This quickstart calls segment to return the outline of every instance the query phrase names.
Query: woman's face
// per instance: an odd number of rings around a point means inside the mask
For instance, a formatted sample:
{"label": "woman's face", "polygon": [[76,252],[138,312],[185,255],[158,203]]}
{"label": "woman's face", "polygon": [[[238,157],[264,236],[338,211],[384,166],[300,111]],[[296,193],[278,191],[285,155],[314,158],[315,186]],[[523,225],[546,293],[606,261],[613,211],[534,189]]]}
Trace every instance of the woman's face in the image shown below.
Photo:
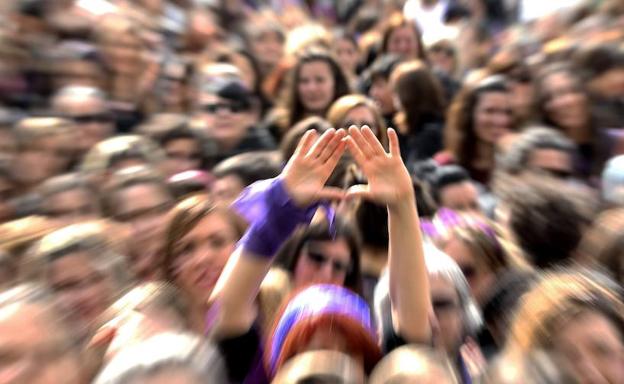
{"label": "woman's face", "polygon": [[544,96],[544,109],[549,119],[561,128],[565,130],[585,127],[588,122],[589,114],[589,105],[587,96],[580,88],[578,84],[566,73],[561,72],[554,73],[544,79],[542,85]]}
{"label": "woman's face", "polygon": [[509,94],[505,92],[487,92],[480,95],[474,109],[473,122],[475,133],[479,141],[488,144],[495,144],[498,139],[510,132],[512,125],[512,112]]}
{"label": "woman's face", "polygon": [[225,265],[235,248],[236,243],[239,237],[236,231],[224,215],[220,213],[212,213],[205,217],[188,233],[176,244],[174,251],[176,255],[173,261],[173,267],[175,278],[175,283],[190,297],[193,302],[205,302],[209,297]]}
{"label": "woman's face", "polygon": [[389,81],[381,77],[376,77],[378,78],[374,78],[369,91],[369,95],[375,102],[381,110],[384,115],[388,115],[395,112],[394,93],[391,86]]}
{"label": "woman's face", "polygon": [[588,310],[572,319],[561,328],[554,337],[553,343],[555,351],[559,354],[571,373],[583,383],[592,384],[614,384],[624,382],[624,341],[613,323],[599,313]]}
{"label": "woman's face", "polygon": [[313,61],[301,65],[297,86],[298,96],[306,111],[314,113],[322,113],[334,99],[334,94],[335,80],[329,64],[323,61]]}
{"label": "woman's face", "polygon": [[254,54],[262,66],[271,68],[277,65],[282,57],[283,56],[284,42],[280,35],[276,32],[264,32],[253,38],[252,43],[252,47]]}
{"label": "woman's face", "polygon": [[334,49],[336,56],[341,67],[345,73],[352,75],[356,74],[358,64],[360,59],[358,50],[354,43],[351,40],[344,38],[337,40]]}
{"label": "woman's face", "polygon": [[61,304],[71,315],[83,330],[88,330],[113,301],[114,293],[113,283],[110,277],[97,270],[89,260],[89,256],[83,252],[75,252],[57,259],[51,263],[48,276],[49,284],[57,294]]}
{"label": "woman's face", "polygon": [[454,259],[462,271],[469,284],[472,295],[480,305],[484,302],[495,280],[495,276],[493,271],[479,259],[472,248],[468,246],[464,240],[454,237],[448,241],[443,249],[444,252]]}
{"label": "woman's face", "polygon": [[448,279],[438,276],[429,277],[430,291],[433,309],[435,314],[432,324],[432,330],[434,345],[441,350],[445,352],[451,357],[456,356],[463,341],[463,328],[464,330],[462,311],[460,298],[457,291],[454,286]]}
{"label": "woman's face", "polygon": [[395,54],[407,59],[413,59],[418,57],[420,48],[417,37],[414,30],[411,26],[406,25],[394,29],[391,33],[388,39],[387,49],[387,53]]}
{"label": "woman's face", "polygon": [[170,140],[163,146],[167,157],[165,164],[165,167],[168,175],[173,175],[184,171],[200,169],[201,165],[201,149],[199,144],[196,140],[189,138],[180,138],[178,139]]}
{"label": "woman's face", "polygon": [[344,238],[338,238],[333,241],[310,241],[304,245],[294,270],[294,284],[295,288],[299,288],[315,284],[329,284],[344,285],[347,274],[352,267],[349,245]]}
{"label": "woman's face", "polygon": [[360,127],[367,125],[374,132],[376,136],[379,136],[379,128],[376,117],[372,110],[364,105],[360,105],[353,108],[347,112],[341,125],[341,127],[346,129],[353,125]]}

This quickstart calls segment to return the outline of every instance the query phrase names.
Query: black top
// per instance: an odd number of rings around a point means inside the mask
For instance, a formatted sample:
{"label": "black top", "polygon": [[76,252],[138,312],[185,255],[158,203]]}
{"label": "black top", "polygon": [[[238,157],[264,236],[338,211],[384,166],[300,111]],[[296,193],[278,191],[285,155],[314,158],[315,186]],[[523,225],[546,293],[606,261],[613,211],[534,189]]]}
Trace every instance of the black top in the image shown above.
{"label": "black top", "polygon": [[265,129],[253,126],[249,128],[249,129],[246,135],[238,145],[234,148],[232,150],[219,152],[215,157],[215,164],[223,160],[236,155],[246,152],[268,150],[274,150],[276,146],[275,142],[271,135]]}
{"label": "black top", "polygon": [[225,361],[228,373],[229,382],[233,384],[244,383],[263,384],[268,382],[267,376],[263,362],[263,355],[262,340],[258,326],[253,326],[248,332],[242,335],[218,341],[218,347]]}

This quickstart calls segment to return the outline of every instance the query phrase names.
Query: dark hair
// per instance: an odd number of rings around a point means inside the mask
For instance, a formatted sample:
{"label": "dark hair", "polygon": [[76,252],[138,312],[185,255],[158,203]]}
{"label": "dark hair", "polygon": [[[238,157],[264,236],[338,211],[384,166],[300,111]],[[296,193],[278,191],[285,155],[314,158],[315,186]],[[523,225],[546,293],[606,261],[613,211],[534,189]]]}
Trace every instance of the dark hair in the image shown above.
{"label": "dark hair", "polygon": [[442,120],[445,107],[444,93],[438,80],[428,68],[424,62],[416,60],[399,64],[394,70],[391,76],[393,87],[401,103],[402,109],[395,118],[396,123],[403,126],[405,133],[410,134],[418,134],[424,128],[424,124],[428,122]]}
{"label": "dark hair", "polygon": [[361,81],[359,85],[360,90],[365,94],[368,94],[373,83],[378,79],[388,80],[396,66],[401,63],[402,59],[398,55],[390,54],[383,54],[375,60],[361,76]]}
{"label": "dark hair", "polygon": [[319,61],[327,64],[330,68],[334,81],[334,91],[333,98],[322,113],[324,116],[326,111],[335,100],[345,95],[350,93],[349,83],[345,75],[336,60],[325,50],[318,47],[310,47],[303,51],[298,57],[295,65],[291,73],[291,82],[289,91],[286,96],[286,106],[289,113],[287,129],[302,119],[305,115],[306,111],[300,99],[298,92],[298,85],[301,69],[306,64]]}
{"label": "dark hair", "polygon": [[422,60],[426,62],[427,60],[425,48],[422,38],[421,32],[414,22],[404,17],[402,13],[395,13],[388,18],[387,22],[382,31],[381,53],[385,54],[388,53],[388,46],[390,38],[396,29],[404,27],[408,27],[412,28],[415,34],[418,46],[418,59]]}
{"label": "dark hair", "polygon": [[317,116],[311,116],[300,121],[291,128],[289,130],[284,136],[280,145],[280,150],[283,162],[287,162],[293,155],[298,145],[300,140],[308,130],[315,130],[320,135],[332,127],[329,122],[322,118]]}
{"label": "dark hair", "polygon": [[222,161],[215,166],[212,171],[216,179],[231,175],[237,176],[246,187],[256,181],[276,177],[281,171],[281,165],[276,154],[272,152],[253,151],[244,153],[230,157]]}
{"label": "dark hair", "polygon": [[603,45],[598,45],[579,50],[574,56],[573,58],[575,65],[581,72],[581,77],[586,81],[591,80],[611,70],[619,68],[624,68],[624,51],[618,50],[615,46]]}
{"label": "dark hair", "polygon": [[574,83],[579,92],[585,93],[586,92],[580,77],[574,70],[574,68],[568,63],[559,62],[547,66],[541,69],[536,78],[535,84],[534,111],[536,120],[544,124],[561,129],[559,125],[549,117],[546,108],[549,96],[544,88],[544,83],[547,78],[555,74],[563,74],[570,78]]}
{"label": "dark hair", "polygon": [[355,214],[355,223],[361,235],[363,244],[379,249],[387,249],[389,244],[388,221],[387,207],[366,200],[362,200],[357,207]]}
{"label": "dark hair", "polygon": [[348,244],[350,251],[351,268],[345,279],[344,286],[361,295],[362,293],[362,283],[360,257],[360,237],[353,225],[343,219],[339,216],[336,216],[331,227],[327,220],[323,220],[295,233],[280,250],[277,257],[279,262],[289,271],[293,274],[302,254],[302,250],[305,245],[312,241],[334,241],[338,239],[344,239]]}
{"label": "dark hair", "polygon": [[447,186],[464,182],[468,182],[472,181],[465,169],[456,165],[445,165],[437,168],[433,174],[429,176],[429,184],[431,191],[431,195],[437,204],[441,204],[440,197],[441,191]]}
{"label": "dark hair", "polygon": [[478,141],[473,124],[475,109],[482,95],[489,93],[508,93],[509,89],[504,77],[500,76],[492,76],[483,80],[474,86],[465,86],[455,98],[449,108],[447,116],[447,123],[445,129],[445,143],[447,150],[453,154],[457,163],[463,167],[470,173],[473,171],[472,160],[476,158]]}
{"label": "dark hair", "polygon": [[158,141],[163,150],[169,142],[177,140],[192,140],[196,142],[199,148],[201,159],[201,163],[200,167],[202,168],[212,167],[214,159],[218,151],[215,145],[215,143],[208,138],[199,130],[191,128],[188,123],[184,122],[165,132],[159,137]]}

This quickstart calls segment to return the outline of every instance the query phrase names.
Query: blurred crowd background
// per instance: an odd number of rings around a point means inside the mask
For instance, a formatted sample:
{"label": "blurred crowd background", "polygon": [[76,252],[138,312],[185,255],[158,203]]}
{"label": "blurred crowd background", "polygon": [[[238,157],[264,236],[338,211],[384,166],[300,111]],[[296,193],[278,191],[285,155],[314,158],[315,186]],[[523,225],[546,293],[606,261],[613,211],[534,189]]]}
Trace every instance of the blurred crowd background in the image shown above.
{"label": "blurred crowd background", "polygon": [[[615,384],[624,382],[624,35],[624,1],[615,0],[45,0],[0,1],[0,288],[0,383],[198,383],[251,382],[238,344],[206,337],[207,298],[247,224],[228,207],[249,184],[279,175],[305,131],[368,125],[386,147],[388,127],[397,129],[402,157],[413,178],[431,288],[433,342],[380,350],[386,355],[369,378],[373,383],[576,383]],[[367,301],[380,336],[388,325],[387,289],[382,285],[388,254],[388,221],[385,207],[357,200],[335,206],[335,217],[316,217],[311,227],[299,229],[281,250],[258,295],[257,327],[260,340],[271,340],[273,325],[290,293],[316,282],[348,287]],[[360,383],[365,380],[361,362],[337,351],[298,353],[274,379],[280,383]],[[343,189],[366,181],[365,177],[347,153],[327,183]]]}

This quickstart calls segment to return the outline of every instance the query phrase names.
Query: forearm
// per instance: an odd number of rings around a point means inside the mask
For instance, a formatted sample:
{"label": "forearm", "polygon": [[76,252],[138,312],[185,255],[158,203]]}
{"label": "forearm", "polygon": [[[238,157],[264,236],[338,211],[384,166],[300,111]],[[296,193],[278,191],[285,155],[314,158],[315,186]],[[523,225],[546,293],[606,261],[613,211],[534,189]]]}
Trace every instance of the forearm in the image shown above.
{"label": "forearm", "polygon": [[429,316],[430,298],[427,269],[424,260],[424,254],[421,234],[415,199],[412,195],[393,206],[388,206],[389,224],[389,267],[390,295],[394,320],[398,332],[409,342],[424,342],[428,341],[430,334]]}

